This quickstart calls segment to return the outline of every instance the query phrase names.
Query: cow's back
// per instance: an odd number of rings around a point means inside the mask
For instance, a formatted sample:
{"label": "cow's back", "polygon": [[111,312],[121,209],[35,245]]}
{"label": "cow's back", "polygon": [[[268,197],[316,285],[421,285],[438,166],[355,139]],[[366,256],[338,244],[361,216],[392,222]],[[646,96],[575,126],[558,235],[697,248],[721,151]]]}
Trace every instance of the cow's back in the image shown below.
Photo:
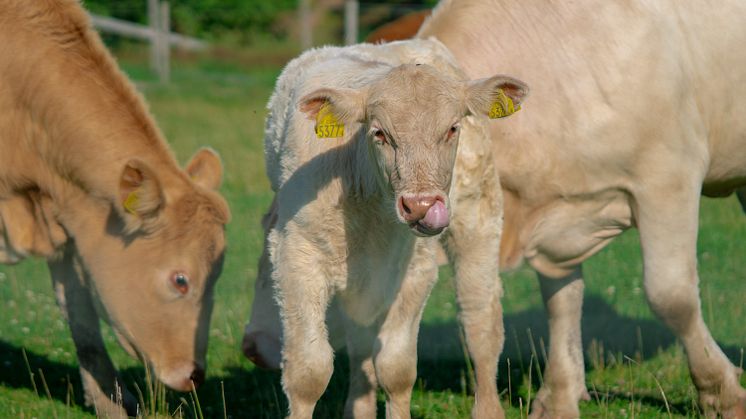
{"label": "cow's back", "polygon": [[649,2],[645,1],[577,2],[447,0],[440,4],[418,34],[422,37],[435,36],[447,45],[470,77],[482,77],[498,71],[517,76],[532,86],[532,96],[524,112],[500,124],[492,124],[493,135],[503,183],[510,187],[518,183],[528,199],[542,200],[541,195],[574,195],[616,187],[624,189],[664,159],[706,173],[706,186],[716,188],[721,184],[746,180],[746,117],[746,67],[746,5],[737,1],[720,2],[717,7],[698,2]]}

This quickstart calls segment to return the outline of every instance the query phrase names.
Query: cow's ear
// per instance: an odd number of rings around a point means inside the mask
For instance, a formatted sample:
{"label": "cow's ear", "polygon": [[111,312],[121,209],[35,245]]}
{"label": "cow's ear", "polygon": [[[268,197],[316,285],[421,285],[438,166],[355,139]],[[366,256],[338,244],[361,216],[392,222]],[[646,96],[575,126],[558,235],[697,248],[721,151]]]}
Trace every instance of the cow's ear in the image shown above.
{"label": "cow's ear", "polygon": [[192,157],[185,170],[192,180],[199,185],[208,189],[215,190],[219,188],[222,182],[223,170],[222,162],[217,152],[209,148],[202,148]]}
{"label": "cow's ear", "polygon": [[312,120],[316,120],[321,110],[326,106],[333,116],[342,123],[362,122],[365,118],[365,99],[366,95],[364,91],[344,88],[320,88],[304,96],[299,100],[298,107],[301,112],[305,113],[308,119]]}
{"label": "cow's ear", "polygon": [[127,223],[126,230],[131,232],[141,227],[142,223],[154,219],[164,204],[163,190],[155,172],[143,162],[137,159],[132,159],[125,165],[120,179],[119,192],[119,199],[120,211],[124,216]]}
{"label": "cow's ear", "polygon": [[507,76],[498,75],[489,78],[481,79],[469,82],[466,89],[466,103],[468,110],[471,114],[486,115],[494,119],[508,116],[518,111],[522,102],[524,101],[529,92],[529,88],[524,82]]}

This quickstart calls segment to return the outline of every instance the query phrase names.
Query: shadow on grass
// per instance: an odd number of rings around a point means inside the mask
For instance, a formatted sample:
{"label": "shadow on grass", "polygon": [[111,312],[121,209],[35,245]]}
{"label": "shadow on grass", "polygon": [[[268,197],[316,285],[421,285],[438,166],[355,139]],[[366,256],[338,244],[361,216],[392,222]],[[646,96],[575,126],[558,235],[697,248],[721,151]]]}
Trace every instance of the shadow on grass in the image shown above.
{"label": "shadow on grass", "polygon": [[[69,406],[83,406],[83,392],[78,369],[70,365],[50,360],[45,355],[26,350],[24,359],[24,349],[0,340],[0,358],[3,364],[0,370],[0,386],[34,391],[41,398],[51,398]],[[93,409],[85,409],[92,413]],[[47,387],[49,391],[49,397],[47,393]]]}
{"label": "shadow on grass", "polygon": [[[227,375],[223,377],[210,377],[197,393],[203,417],[223,417],[224,408],[229,418],[272,418],[283,417],[288,408],[282,389],[279,372],[260,370],[246,361],[238,365],[226,367]],[[584,346],[587,368],[592,369],[592,352],[623,354],[638,361],[645,361],[675,343],[675,339],[669,330],[658,321],[619,316],[601,297],[590,295],[585,298],[582,328]],[[64,404],[82,407],[83,395],[78,369],[70,365],[50,360],[45,355],[26,351],[28,363],[33,374],[33,384],[20,347],[0,341],[0,359],[4,364],[0,371],[0,385],[15,388],[25,388],[37,392],[40,398],[47,398],[39,370],[42,371],[52,398]],[[431,391],[448,391],[458,394],[464,392],[468,382],[467,364],[459,336],[458,324],[454,321],[443,324],[422,324],[419,341],[418,386]],[[538,359],[539,367],[543,370],[548,335],[544,309],[536,308],[505,316],[506,342],[500,362],[498,388],[507,393],[510,382],[513,406],[518,402],[517,389],[528,383],[523,382],[530,365],[535,365]],[[314,417],[341,417],[347,391],[349,367],[347,357],[342,353],[335,358],[335,371],[327,390],[317,406]],[[167,398],[170,412],[182,403],[184,418],[199,417],[193,398],[188,394],[169,392]],[[135,394],[135,384],[143,390],[145,373],[142,368],[127,368],[121,372],[129,389]],[[665,412],[665,401],[661,398],[637,394],[635,400]],[[629,400],[630,396],[622,393],[598,392],[592,398]],[[738,363],[741,355],[740,347],[721,347],[732,362]],[[670,405],[672,413],[690,414],[691,404],[680,403]],[[533,368],[532,387],[537,388],[539,380],[537,368]],[[379,413],[383,413],[383,406],[379,401]]]}
{"label": "shadow on grass", "polygon": [[[642,362],[653,357],[661,350],[670,347],[676,341],[670,331],[658,321],[620,316],[601,297],[590,295],[585,298],[582,327],[585,353],[593,352],[594,345],[604,353],[622,354]],[[222,406],[220,391],[221,380],[226,392],[226,406],[229,417],[278,418],[286,412],[287,405],[281,386],[279,373],[253,368],[247,360],[245,364],[231,368],[227,377],[210,379],[200,391],[202,405]],[[418,353],[418,386],[430,391],[447,391],[457,394],[464,393],[468,375],[463,349],[460,342],[458,325],[455,321],[443,324],[423,324],[420,333]],[[500,362],[498,387],[507,397],[509,383],[512,388],[513,406],[518,405],[518,390],[523,384],[530,364],[538,358],[539,366],[543,371],[544,361],[542,342],[548,345],[548,334],[544,309],[537,308],[505,316],[506,342]],[[314,418],[342,417],[347,389],[349,368],[347,357],[342,353],[336,356],[334,374],[326,391],[316,408]],[[666,403],[662,398],[641,394],[634,394],[634,401],[666,412]],[[622,400],[631,401],[633,396],[619,392],[596,392],[591,396],[605,401]],[[669,408],[673,414],[691,415],[692,403],[673,403],[669,402]],[[721,346],[732,362],[739,363],[740,348]],[[535,368],[531,387],[538,389],[539,378]],[[213,407],[206,415],[223,415]],[[384,414],[384,405],[379,401],[379,418]],[[590,356],[587,356],[587,369],[592,370]]]}
{"label": "shadow on grass", "polygon": [[[667,327],[657,320],[626,317],[618,315],[611,305],[598,295],[587,295],[584,300],[582,323],[582,334],[586,368],[590,372],[598,356],[602,361],[609,354],[620,354],[639,362],[652,358],[675,343],[676,339]],[[525,384],[526,372],[531,368],[532,389],[538,390],[540,380],[539,371],[543,372],[549,343],[546,313],[542,307],[505,315],[506,340],[499,364],[498,389],[513,396],[511,402],[514,406],[518,404],[518,390]],[[467,367],[459,336],[459,326],[455,321],[444,324],[431,325],[423,324],[420,331],[418,376],[428,390],[462,393]],[[665,412],[666,404],[662,398],[635,395],[635,400]],[[734,365],[738,365],[742,356],[741,348],[719,345]],[[692,407],[690,403],[672,404],[668,403],[672,413],[689,414]],[[611,392],[603,394],[610,399],[630,399],[629,395]]]}

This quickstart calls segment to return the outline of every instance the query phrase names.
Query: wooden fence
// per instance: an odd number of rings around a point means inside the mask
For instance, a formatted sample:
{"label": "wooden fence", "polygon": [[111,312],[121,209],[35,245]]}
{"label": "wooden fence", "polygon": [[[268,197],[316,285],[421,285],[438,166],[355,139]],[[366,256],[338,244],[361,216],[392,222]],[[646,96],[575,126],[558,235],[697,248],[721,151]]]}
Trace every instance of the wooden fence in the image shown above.
{"label": "wooden fence", "polygon": [[168,1],[148,0],[148,17],[149,25],[146,26],[118,19],[94,15],[91,16],[93,25],[100,31],[145,41],[150,43],[150,66],[158,74],[160,81],[166,83],[170,78],[170,46],[186,50],[203,50],[209,45],[204,41],[170,32],[170,9]]}

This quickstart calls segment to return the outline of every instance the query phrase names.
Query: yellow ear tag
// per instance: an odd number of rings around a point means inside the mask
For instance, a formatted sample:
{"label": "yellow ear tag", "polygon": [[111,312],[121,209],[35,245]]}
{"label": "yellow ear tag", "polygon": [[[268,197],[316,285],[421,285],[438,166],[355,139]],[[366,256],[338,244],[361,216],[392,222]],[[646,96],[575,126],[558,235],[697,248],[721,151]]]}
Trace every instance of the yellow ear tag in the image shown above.
{"label": "yellow ear tag", "polygon": [[137,191],[133,191],[128,195],[123,204],[124,209],[128,212],[134,215],[137,215],[137,208],[139,204],[139,197]]}
{"label": "yellow ear tag", "polygon": [[494,119],[506,117],[513,114],[521,109],[520,105],[515,106],[513,100],[505,94],[501,88],[498,92],[497,97],[490,110],[488,115],[490,119]]}
{"label": "yellow ear tag", "polygon": [[318,138],[338,138],[344,136],[344,124],[340,123],[336,116],[332,112],[328,103],[324,103],[317,114],[315,131]]}

